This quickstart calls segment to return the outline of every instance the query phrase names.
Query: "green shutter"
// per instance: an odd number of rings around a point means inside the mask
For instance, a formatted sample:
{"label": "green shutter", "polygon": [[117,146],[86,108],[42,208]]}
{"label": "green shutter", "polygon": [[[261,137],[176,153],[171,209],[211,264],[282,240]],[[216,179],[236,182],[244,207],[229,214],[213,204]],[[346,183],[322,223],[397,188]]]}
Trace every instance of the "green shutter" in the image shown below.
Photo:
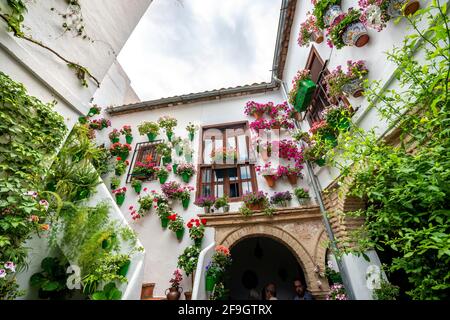
{"label": "green shutter", "polygon": [[316,88],[316,85],[311,79],[301,80],[297,93],[295,105],[295,109],[299,112],[302,112],[306,110],[310,103],[313,95]]}

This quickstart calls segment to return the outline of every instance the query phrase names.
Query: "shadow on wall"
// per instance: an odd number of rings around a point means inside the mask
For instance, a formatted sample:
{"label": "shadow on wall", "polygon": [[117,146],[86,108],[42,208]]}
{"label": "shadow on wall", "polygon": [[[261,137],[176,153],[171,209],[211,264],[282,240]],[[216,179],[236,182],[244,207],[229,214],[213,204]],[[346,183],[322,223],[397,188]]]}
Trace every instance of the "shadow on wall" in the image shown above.
{"label": "shadow on wall", "polygon": [[288,247],[277,241],[266,237],[256,237],[243,240],[230,249],[233,262],[229,270],[230,279],[227,287],[230,289],[230,298],[238,300],[247,300],[252,299],[261,300],[263,288],[269,283],[274,283],[276,286],[277,298],[280,300],[292,300],[294,296],[294,291],[293,282],[295,278],[300,278],[305,285],[305,280],[301,267]]}

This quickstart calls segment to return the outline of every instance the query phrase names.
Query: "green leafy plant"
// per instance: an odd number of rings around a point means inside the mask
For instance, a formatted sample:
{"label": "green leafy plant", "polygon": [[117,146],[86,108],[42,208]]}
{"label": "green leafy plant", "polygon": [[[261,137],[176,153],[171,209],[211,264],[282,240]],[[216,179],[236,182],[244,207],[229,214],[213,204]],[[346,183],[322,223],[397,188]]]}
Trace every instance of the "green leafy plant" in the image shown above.
{"label": "green leafy plant", "polygon": [[225,195],[222,197],[216,198],[214,205],[215,208],[218,209],[222,208],[228,205],[229,198],[227,198],[229,197]]}
{"label": "green leafy plant", "polygon": [[380,283],[380,288],[376,289],[373,290],[373,298],[377,300],[396,300],[399,294],[400,290],[401,289],[397,286],[393,285],[384,279],[382,279]]}
{"label": "green leafy plant", "polygon": [[326,26],[325,26],[323,18],[326,11],[329,6],[334,5],[339,5],[341,4],[341,0],[317,0],[314,6],[313,14],[316,18],[316,23],[319,29],[325,29]]}
{"label": "green leafy plant", "polygon": [[347,13],[342,15],[344,16],[340,19],[335,19],[339,22],[335,22],[335,25],[331,26],[328,31],[328,35],[332,44],[338,49],[342,48],[346,45],[343,40],[342,36],[345,31],[350,24],[360,21],[361,14],[359,10],[354,9],[350,9]]}
{"label": "green leafy plant", "polygon": [[68,295],[69,291],[66,284],[68,275],[66,272],[69,263],[60,261],[57,257],[48,257],[42,260],[41,265],[42,271],[38,273],[33,274],[30,279],[30,286],[40,289],[38,293],[40,299],[64,299]]}
{"label": "green leafy plant", "polygon": [[114,282],[110,282],[104,286],[103,290],[95,292],[92,296],[92,300],[120,300],[122,296],[122,292],[118,289],[117,290],[116,285]]}
{"label": "green leafy plant", "polygon": [[138,126],[138,130],[140,134],[141,135],[145,135],[149,133],[157,135],[159,134],[160,127],[159,127],[158,123],[154,122],[144,122]]}
{"label": "green leafy plant", "polygon": [[177,265],[180,269],[184,270],[187,275],[188,275],[192,274],[195,270],[197,265],[198,259],[200,252],[200,248],[194,245],[191,245],[186,248],[182,254],[178,257],[178,261]]}

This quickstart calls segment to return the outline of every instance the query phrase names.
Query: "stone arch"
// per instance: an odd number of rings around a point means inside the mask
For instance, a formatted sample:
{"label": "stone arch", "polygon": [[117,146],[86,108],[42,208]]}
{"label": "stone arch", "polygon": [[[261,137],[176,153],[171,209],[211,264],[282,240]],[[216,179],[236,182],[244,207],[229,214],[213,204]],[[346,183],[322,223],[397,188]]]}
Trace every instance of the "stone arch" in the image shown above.
{"label": "stone arch", "polygon": [[[324,253],[323,262],[325,258],[325,251],[317,250],[317,243],[314,247],[315,250],[309,250],[299,241],[295,235],[277,226],[265,224],[263,225],[251,225],[236,229],[225,235],[221,240],[216,243],[231,248],[240,242],[246,239],[261,236],[271,238],[285,245],[292,253],[303,270],[306,282],[309,289],[314,295],[322,296],[325,290],[317,285],[317,275],[314,270],[316,265],[315,256]],[[319,260],[323,260],[321,256]],[[318,241],[321,238],[317,238]]]}

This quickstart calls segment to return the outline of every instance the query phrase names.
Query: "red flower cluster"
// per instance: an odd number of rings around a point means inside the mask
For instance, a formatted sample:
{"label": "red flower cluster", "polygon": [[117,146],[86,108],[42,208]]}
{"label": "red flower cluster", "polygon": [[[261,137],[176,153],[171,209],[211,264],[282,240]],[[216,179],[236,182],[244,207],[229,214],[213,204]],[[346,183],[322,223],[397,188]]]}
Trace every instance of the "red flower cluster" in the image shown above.
{"label": "red flower cluster", "polygon": [[125,194],[127,190],[127,188],[126,187],[122,187],[112,191],[112,193],[116,195]]}
{"label": "red flower cluster", "polygon": [[320,120],[322,121],[318,121],[314,122],[312,126],[309,131],[313,134],[316,134],[319,130],[324,128],[328,126],[326,120]]}
{"label": "red flower cluster", "polygon": [[130,135],[132,134],[132,130],[130,125],[124,125],[120,131],[121,134],[126,135]]}
{"label": "red flower cluster", "polygon": [[176,221],[178,216],[178,214],[171,214],[173,215],[169,215],[168,218],[168,219],[172,221]]}
{"label": "red flower cluster", "polygon": [[206,225],[207,221],[206,219],[191,219],[187,224],[187,226],[190,230],[194,225],[194,223],[196,227],[199,227],[201,222],[202,225]]}
{"label": "red flower cluster", "polygon": [[231,255],[230,254],[230,252],[228,248],[222,245],[217,245],[219,246],[216,246],[215,250],[217,253],[221,253],[227,256]]}

